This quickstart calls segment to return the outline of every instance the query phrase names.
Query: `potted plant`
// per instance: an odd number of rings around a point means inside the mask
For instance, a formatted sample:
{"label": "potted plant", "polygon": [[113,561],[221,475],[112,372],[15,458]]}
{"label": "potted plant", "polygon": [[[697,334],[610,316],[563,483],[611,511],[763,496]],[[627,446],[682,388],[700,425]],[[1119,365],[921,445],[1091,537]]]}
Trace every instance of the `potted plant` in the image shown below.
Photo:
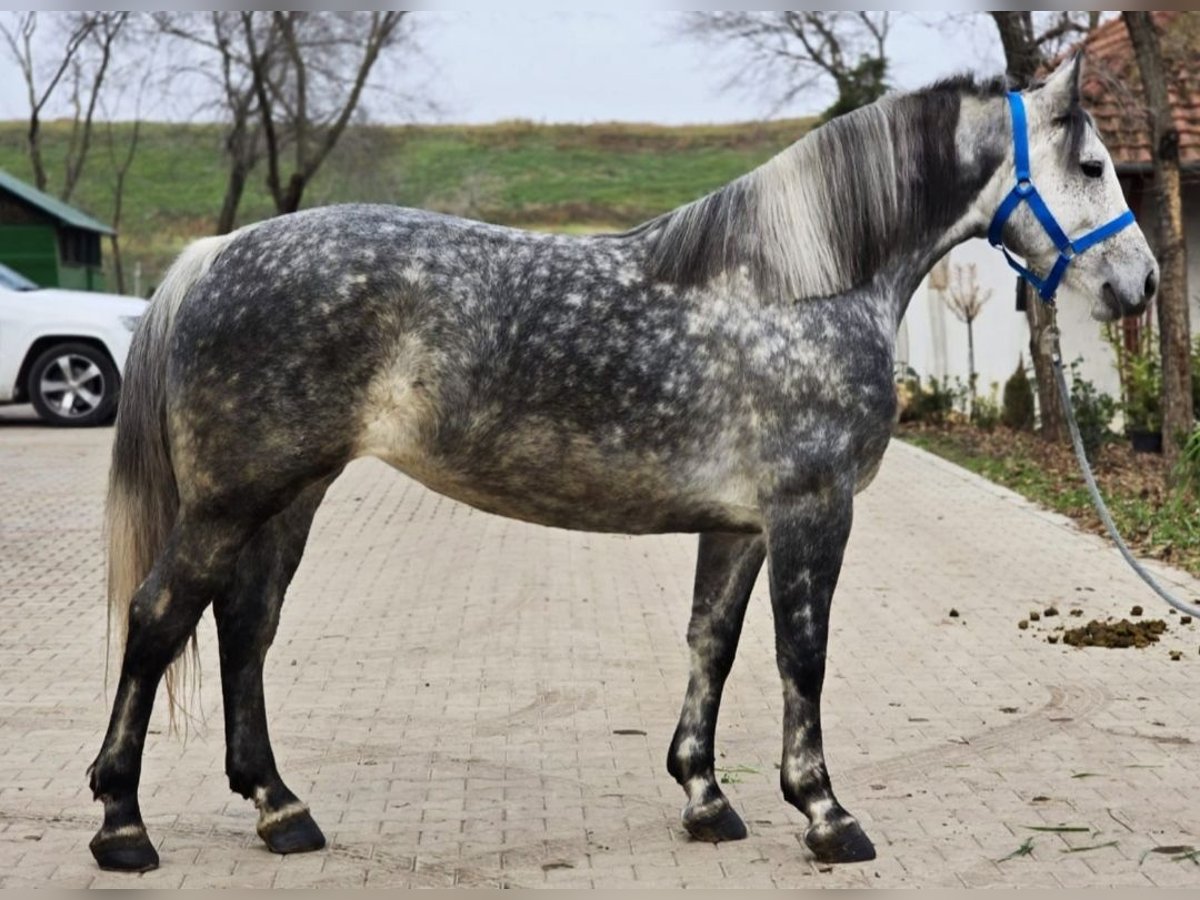
{"label": "potted plant", "polygon": [[1124,418],[1125,431],[1135,452],[1162,453],[1161,365],[1156,341],[1148,322],[1131,333],[1119,328],[1110,329],[1109,340],[1117,355],[1121,384],[1121,401],[1119,406]]}

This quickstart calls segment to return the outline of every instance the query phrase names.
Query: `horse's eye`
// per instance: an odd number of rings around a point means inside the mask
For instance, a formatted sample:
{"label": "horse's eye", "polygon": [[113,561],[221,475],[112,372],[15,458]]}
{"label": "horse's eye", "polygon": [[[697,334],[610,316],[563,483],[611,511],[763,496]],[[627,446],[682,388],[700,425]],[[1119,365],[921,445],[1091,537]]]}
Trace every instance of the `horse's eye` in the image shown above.
{"label": "horse's eye", "polygon": [[1103,163],[1099,161],[1086,161],[1081,163],[1081,167],[1084,174],[1090,178],[1098,178],[1102,176],[1104,169]]}

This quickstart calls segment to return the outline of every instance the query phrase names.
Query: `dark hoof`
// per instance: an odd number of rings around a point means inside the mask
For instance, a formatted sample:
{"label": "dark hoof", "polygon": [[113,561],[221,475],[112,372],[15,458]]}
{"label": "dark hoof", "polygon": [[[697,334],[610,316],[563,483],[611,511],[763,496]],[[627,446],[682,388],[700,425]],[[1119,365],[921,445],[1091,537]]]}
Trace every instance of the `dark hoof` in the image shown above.
{"label": "dark hoof", "polygon": [[825,829],[819,832],[810,826],[804,837],[805,842],[820,863],[848,863],[869,861],[877,858],[874,846],[857,822],[851,821],[835,830]]}
{"label": "dark hoof", "polygon": [[264,826],[260,823],[257,830],[270,851],[279,854],[288,854],[315,851],[326,847],[326,838],[307,810],[302,810],[292,815]]}
{"label": "dark hoof", "polygon": [[683,817],[683,825],[694,840],[715,843],[740,840],[747,838],[746,825],[732,807],[726,804],[715,814],[703,819],[689,818],[686,808]]}
{"label": "dark hoof", "polygon": [[107,871],[146,872],[159,868],[159,857],[144,830],[140,829],[132,833],[107,834],[103,831],[98,832],[89,844],[90,849],[100,868]]}

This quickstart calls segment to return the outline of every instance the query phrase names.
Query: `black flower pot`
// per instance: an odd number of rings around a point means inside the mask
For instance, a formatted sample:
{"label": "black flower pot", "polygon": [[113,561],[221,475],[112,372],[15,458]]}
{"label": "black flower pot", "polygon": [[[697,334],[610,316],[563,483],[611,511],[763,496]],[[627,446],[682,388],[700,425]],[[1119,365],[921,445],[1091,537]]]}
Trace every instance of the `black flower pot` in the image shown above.
{"label": "black flower pot", "polygon": [[1140,453],[1150,453],[1161,454],[1163,448],[1162,435],[1161,431],[1131,430],[1127,432],[1133,451]]}

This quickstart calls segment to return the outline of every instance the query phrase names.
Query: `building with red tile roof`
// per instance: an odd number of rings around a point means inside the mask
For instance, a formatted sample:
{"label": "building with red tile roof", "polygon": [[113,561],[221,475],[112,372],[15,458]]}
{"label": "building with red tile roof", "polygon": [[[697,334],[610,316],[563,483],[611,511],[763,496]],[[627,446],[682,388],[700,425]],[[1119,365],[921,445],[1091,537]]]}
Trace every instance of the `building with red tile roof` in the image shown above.
{"label": "building with red tile roof", "polygon": [[[1091,114],[1120,173],[1148,173],[1153,169],[1145,99],[1134,51],[1124,21],[1118,16],[1097,28],[1077,46],[1085,51],[1084,104]],[[1155,11],[1152,16],[1161,36],[1164,60],[1170,77],[1168,90],[1180,139],[1180,162],[1184,169],[1200,173],[1200,12]]]}

